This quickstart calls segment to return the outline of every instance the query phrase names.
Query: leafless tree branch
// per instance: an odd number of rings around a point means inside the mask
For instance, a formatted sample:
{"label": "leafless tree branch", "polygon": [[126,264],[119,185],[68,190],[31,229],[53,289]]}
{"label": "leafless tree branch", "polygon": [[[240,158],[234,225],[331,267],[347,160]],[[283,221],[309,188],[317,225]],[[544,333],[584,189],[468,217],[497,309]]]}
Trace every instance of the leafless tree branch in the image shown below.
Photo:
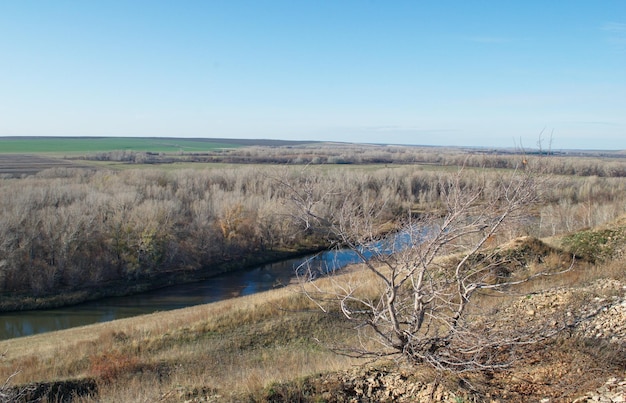
{"label": "leafless tree branch", "polygon": [[[555,328],[530,326],[526,329],[502,329],[492,326],[497,317],[481,322],[469,308],[476,292],[485,290],[505,292],[512,287],[542,276],[559,274],[571,270],[573,264],[561,270],[516,276],[500,272],[507,262],[492,243],[494,238],[528,218],[530,209],[540,197],[540,177],[525,161],[519,168],[502,173],[497,179],[481,175],[481,171],[460,169],[456,174],[442,178],[439,184],[440,208],[418,217],[407,213],[398,232],[391,237],[381,237],[382,216],[387,202],[383,199],[359,198],[333,189],[322,196],[333,201],[316,199],[306,180],[300,179],[301,188],[285,180],[284,185],[292,195],[293,210],[307,228],[323,229],[340,244],[354,252],[374,280],[359,279],[348,282],[342,277],[332,278],[322,287],[315,280],[316,274],[305,270],[301,276],[304,292],[324,313],[337,309],[349,321],[354,323],[361,340],[358,346],[336,346],[337,350],[345,354],[366,357],[399,355],[416,364],[426,363],[440,370],[465,371],[503,368],[509,364],[516,346],[541,340],[554,334]],[[321,209],[321,205],[334,207]]]}

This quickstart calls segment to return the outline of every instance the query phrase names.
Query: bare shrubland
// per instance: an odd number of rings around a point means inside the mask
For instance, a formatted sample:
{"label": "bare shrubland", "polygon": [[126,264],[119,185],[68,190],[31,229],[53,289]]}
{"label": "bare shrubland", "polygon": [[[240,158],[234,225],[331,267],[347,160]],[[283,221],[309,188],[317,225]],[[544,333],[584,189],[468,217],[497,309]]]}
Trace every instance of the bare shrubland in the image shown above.
{"label": "bare shrubland", "polygon": [[[499,171],[515,161],[520,162],[521,155],[491,156],[458,154],[431,150],[416,158],[414,149],[401,147],[367,148],[360,155],[371,153],[393,153],[393,165],[245,165],[197,170],[130,169],[125,171],[58,168],[21,178],[0,179],[0,290],[7,297],[59,295],[78,291],[72,302],[85,298],[85,289],[128,280],[149,282],[175,274],[178,279],[204,277],[232,267],[265,259],[280,258],[281,254],[330,246],[325,234],[298,230],[297,219],[287,208],[290,195],[283,185],[285,176],[297,177],[296,186],[304,186],[330,211],[340,206],[338,188],[360,200],[386,200],[376,217],[379,232],[392,231],[409,210],[415,217],[425,212],[441,212],[445,196],[438,184],[456,174],[458,168],[436,166],[432,164],[465,163],[468,174],[463,180],[468,183],[479,178],[485,181],[485,192],[494,192]],[[592,176],[568,176],[550,175],[542,203],[518,226],[509,228],[510,234],[544,236],[596,225],[616,217],[626,210],[623,200],[626,184],[619,178]],[[551,158],[525,157],[541,159],[545,171],[555,164]],[[328,154],[341,152],[353,156],[353,149],[340,147]],[[20,307],[8,298],[4,298],[5,309]],[[433,161],[431,165],[408,164],[419,160]],[[295,150],[280,148],[286,155]],[[381,155],[370,161],[384,161]],[[576,157],[566,163],[580,163]],[[254,157],[255,148],[246,150]],[[394,164],[398,158],[406,165]]]}

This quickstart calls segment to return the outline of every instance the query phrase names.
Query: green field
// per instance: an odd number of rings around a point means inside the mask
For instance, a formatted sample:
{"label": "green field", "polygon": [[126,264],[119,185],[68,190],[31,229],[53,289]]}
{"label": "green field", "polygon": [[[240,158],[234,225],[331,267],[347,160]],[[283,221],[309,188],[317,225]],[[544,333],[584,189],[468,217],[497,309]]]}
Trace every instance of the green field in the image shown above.
{"label": "green field", "polygon": [[18,153],[22,154],[35,153],[89,153],[106,152],[118,150],[172,153],[181,152],[201,152],[224,148],[234,148],[242,146],[235,142],[227,144],[227,140],[168,138],[132,138],[110,137],[27,137],[23,138],[13,137],[0,138],[0,153]]}

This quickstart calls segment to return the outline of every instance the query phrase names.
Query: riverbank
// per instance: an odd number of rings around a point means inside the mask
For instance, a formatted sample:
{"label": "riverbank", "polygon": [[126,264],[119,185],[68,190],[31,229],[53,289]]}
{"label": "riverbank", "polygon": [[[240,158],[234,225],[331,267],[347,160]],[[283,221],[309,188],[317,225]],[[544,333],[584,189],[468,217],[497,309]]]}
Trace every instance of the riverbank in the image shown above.
{"label": "riverbank", "polygon": [[324,247],[317,246],[297,249],[265,251],[245,258],[195,270],[183,270],[164,272],[154,277],[138,279],[132,283],[128,281],[113,281],[99,284],[73,291],[41,296],[23,295],[0,295],[0,312],[4,313],[21,311],[47,309],[64,307],[94,301],[105,298],[127,296],[155,290],[171,286],[201,281],[227,273],[238,271],[244,272],[259,266],[305,256],[323,251]]}
{"label": "riverbank", "polygon": [[[460,376],[382,361],[368,361],[367,367],[355,366],[366,362],[334,354],[327,348],[334,343],[359,343],[359,335],[337,315],[326,315],[315,309],[315,304],[293,286],[220,302],[0,342],[0,351],[7,351],[0,364],[0,380],[19,370],[11,384],[19,389],[31,385],[48,385],[52,382],[84,384],[96,383],[98,387],[88,389],[81,402],[149,401],[178,402],[227,401],[273,402],[280,401],[414,401],[418,398],[430,401],[556,402],[591,401],[598,396],[614,394],[625,378],[626,348],[624,344],[626,309],[626,274],[619,260],[593,264],[583,262],[565,276],[528,284],[498,298],[479,300],[484,308],[501,318],[500,325],[514,324],[522,326],[530,319],[547,318],[579,310],[599,313],[572,326],[567,332],[541,343],[519,346],[518,358],[511,367],[489,373],[469,372]],[[371,273],[357,266],[336,276],[339,281],[350,275],[366,288],[376,284]],[[323,277],[317,284],[325,288],[332,280]],[[540,259],[537,264],[552,264],[550,260]]]}

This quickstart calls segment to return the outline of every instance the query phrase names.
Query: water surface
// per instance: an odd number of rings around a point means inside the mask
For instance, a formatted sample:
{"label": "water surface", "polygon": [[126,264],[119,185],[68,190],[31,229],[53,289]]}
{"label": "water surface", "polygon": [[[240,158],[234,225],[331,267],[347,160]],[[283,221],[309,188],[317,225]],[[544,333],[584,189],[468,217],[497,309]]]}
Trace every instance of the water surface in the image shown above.
{"label": "water surface", "polygon": [[298,267],[310,266],[314,271],[322,271],[335,270],[358,261],[357,255],[353,251],[340,250],[264,265],[253,269],[236,271],[217,276],[203,281],[172,286],[129,296],[104,298],[99,300],[61,308],[5,313],[0,313],[0,340],[8,339],[114,320],[161,311],[165,311],[218,301],[256,293],[287,285],[294,279]]}

